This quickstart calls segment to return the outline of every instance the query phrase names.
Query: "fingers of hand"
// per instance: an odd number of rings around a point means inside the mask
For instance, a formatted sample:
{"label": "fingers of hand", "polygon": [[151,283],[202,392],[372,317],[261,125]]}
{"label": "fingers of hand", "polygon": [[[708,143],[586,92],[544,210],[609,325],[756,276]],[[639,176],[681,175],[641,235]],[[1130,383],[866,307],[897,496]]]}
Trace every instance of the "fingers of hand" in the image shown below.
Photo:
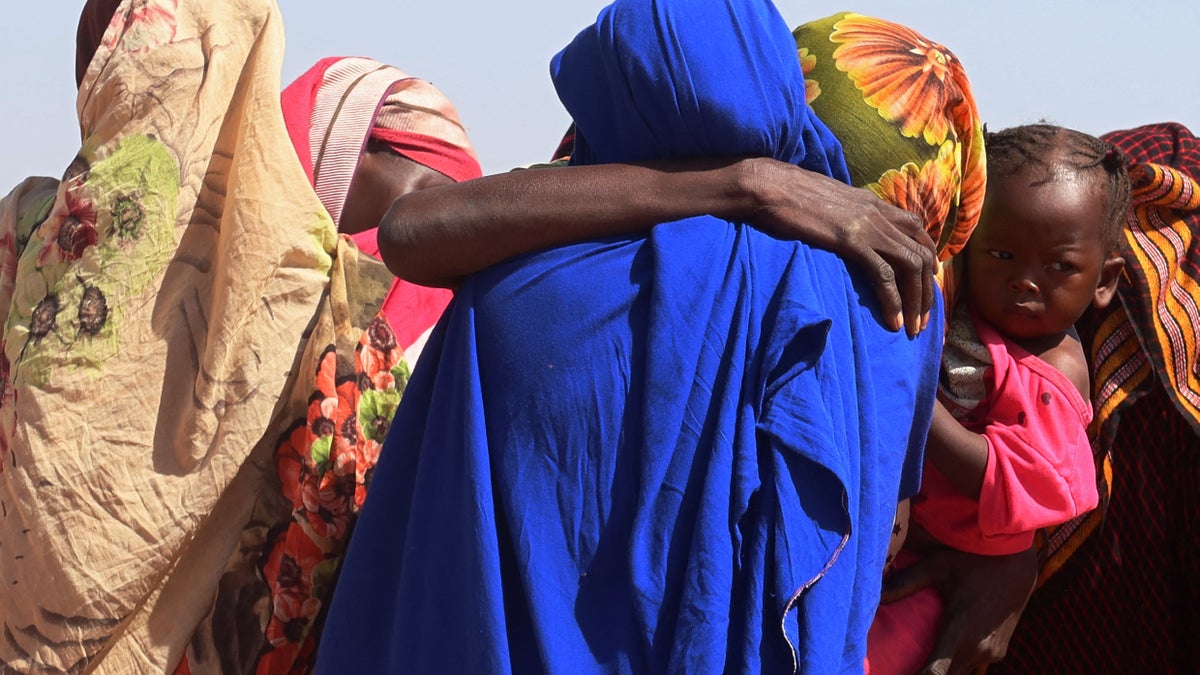
{"label": "fingers of hand", "polygon": [[967,635],[962,622],[953,623],[943,622],[942,631],[926,665],[920,672],[929,675],[958,675],[969,672],[981,662],[983,644]]}
{"label": "fingers of hand", "polygon": [[980,663],[998,663],[1006,656],[1011,630],[1005,635],[1001,635],[997,632],[987,637],[980,645]]}
{"label": "fingers of hand", "polygon": [[929,234],[921,217],[913,213],[885,203],[883,215],[894,223],[894,228],[919,245],[934,253],[936,249],[935,243]]}
{"label": "fingers of hand", "polygon": [[962,640],[962,630],[955,624],[943,620],[941,632],[925,666],[920,672],[924,675],[948,675],[955,666],[959,645]]}
{"label": "fingers of hand", "polygon": [[919,304],[914,302],[914,306],[919,306],[919,322],[915,330],[911,328],[912,324],[906,322],[910,327],[910,336],[927,326],[929,316],[934,300],[935,284],[933,279],[938,265],[935,243],[929,234],[922,219],[915,214],[885,204],[890,211],[896,232],[903,236],[903,243],[919,258],[921,266],[920,278],[921,282],[921,291],[919,295]]}
{"label": "fingers of hand", "polygon": [[904,325],[904,314],[905,304],[898,287],[895,268],[875,250],[865,252],[866,261],[865,270],[871,278],[881,305],[882,314],[885,324],[890,330],[899,331]]}
{"label": "fingers of hand", "polygon": [[918,253],[910,248],[900,255],[902,259],[892,262],[893,269],[900,268],[898,284],[902,298],[905,327],[909,336],[915,336],[922,328],[923,317],[928,308],[925,303],[925,288],[928,282],[926,277],[931,277],[932,271]]}
{"label": "fingers of hand", "polygon": [[866,191],[855,190],[869,195],[871,199],[854,204],[845,204],[838,212],[840,221],[836,226],[834,252],[860,264],[876,288],[876,294],[880,302],[885,324],[894,331],[906,327],[909,335],[915,335],[922,328],[933,301],[933,274],[937,267],[932,242],[917,217],[912,214],[883,203]]}
{"label": "fingers of hand", "polygon": [[950,671],[951,663],[951,659],[947,657],[929,662],[922,670],[918,671],[918,675],[947,675]]}
{"label": "fingers of hand", "polygon": [[901,300],[904,322],[908,335],[913,336],[925,327],[933,301],[934,283],[933,277],[936,270],[936,258],[932,251],[911,238],[897,231],[892,230],[885,246],[878,247],[877,253],[886,260],[893,270],[895,280]]}

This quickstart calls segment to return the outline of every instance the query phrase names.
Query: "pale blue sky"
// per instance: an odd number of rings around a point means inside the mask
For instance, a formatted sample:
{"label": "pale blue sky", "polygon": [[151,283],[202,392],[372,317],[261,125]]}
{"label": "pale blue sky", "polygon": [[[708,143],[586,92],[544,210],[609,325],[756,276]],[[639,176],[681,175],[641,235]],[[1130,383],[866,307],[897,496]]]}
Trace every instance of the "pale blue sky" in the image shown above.
{"label": "pale blue sky", "polygon": [[[994,128],[1045,119],[1093,133],[1164,120],[1179,121],[1200,132],[1200,50],[1200,3],[1193,0],[1057,0],[984,1],[776,0],[782,14],[793,25],[848,9],[903,22],[949,47],[964,62],[984,118]],[[285,84],[323,55],[365,55],[385,61],[433,82],[449,95],[459,109],[487,174],[547,158],[568,121],[549,84],[548,61],[607,3],[601,0],[392,0],[281,0],[288,42],[283,75]],[[0,109],[0,195],[28,174],[60,175],[80,143],[74,116],[74,34],[81,0],[48,0],[34,3],[9,3],[0,37],[0,91],[7,93]]]}

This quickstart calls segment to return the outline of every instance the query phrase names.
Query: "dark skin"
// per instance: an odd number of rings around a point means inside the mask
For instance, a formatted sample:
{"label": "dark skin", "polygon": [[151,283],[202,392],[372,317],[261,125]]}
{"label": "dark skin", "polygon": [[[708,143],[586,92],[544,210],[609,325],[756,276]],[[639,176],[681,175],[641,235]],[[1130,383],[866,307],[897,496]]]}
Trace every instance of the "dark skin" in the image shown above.
{"label": "dark skin", "polygon": [[946,548],[932,551],[912,566],[890,573],[886,579],[881,598],[884,603],[894,602],[925,588],[935,588],[943,602],[942,624],[934,648],[926,665],[917,675],[960,675],[972,672],[980,666],[1000,661],[1005,656],[1008,644],[1037,581],[1038,563],[1036,551],[1032,549],[1012,555],[996,556],[977,555]]}
{"label": "dark skin", "polygon": [[345,201],[339,223],[339,232],[346,234],[355,234],[378,226],[391,203],[400,196],[416,191],[453,183],[452,179],[432,169],[402,156],[381,143],[372,139],[362,153]]}
{"label": "dark skin", "polygon": [[[1025,172],[992,178],[980,223],[965,251],[965,300],[977,315],[1023,348],[1060,371],[1072,381],[1086,401],[1090,396],[1087,358],[1073,326],[1088,307],[1105,308],[1114,297],[1124,262],[1101,237],[1108,208],[1104,182],[1095,176],[1076,175],[1062,168],[1052,182],[1039,182],[1040,176]],[[989,451],[983,436],[963,428],[939,401],[936,405],[926,449],[927,457],[960,493],[978,500],[987,466]]]}
{"label": "dark skin", "polygon": [[[935,247],[918,218],[879,200],[873,194],[771,159],[711,159],[518,171],[408,193],[394,201],[380,225],[379,241],[382,257],[394,273],[410,282],[453,287],[465,276],[513,256],[539,249],[589,238],[641,232],[658,223],[705,214],[752,223],[777,237],[798,239],[832,251],[858,264],[873,280],[885,317],[894,317],[888,327],[914,334],[924,328],[934,296]],[[934,577],[954,580],[947,584],[945,617],[965,616],[969,629],[944,632],[939,651],[954,655],[958,664],[975,660],[957,657],[961,644],[963,653],[974,654],[978,644],[1006,644],[1029,593],[1013,608],[1007,595],[994,593],[981,599],[964,590],[987,584],[981,570],[1004,574],[1031,590],[1037,564],[1015,556],[1005,567],[999,558],[989,558],[990,567],[967,562],[955,551],[947,551],[921,563],[915,572],[929,571],[929,577],[915,577],[906,585],[902,576],[890,597],[901,597],[914,584],[929,585]]]}
{"label": "dark skin", "polygon": [[703,215],[748,222],[779,238],[796,239],[833,252],[858,266],[873,281],[887,327],[914,335],[924,327],[934,300],[935,246],[916,216],[885,203],[871,193],[786,163],[764,158],[695,159],[519,171],[409,193],[395,200],[380,224],[379,243],[382,257],[396,276],[417,284],[455,287],[464,276],[525,252],[592,238],[642,232],[658,223]]}

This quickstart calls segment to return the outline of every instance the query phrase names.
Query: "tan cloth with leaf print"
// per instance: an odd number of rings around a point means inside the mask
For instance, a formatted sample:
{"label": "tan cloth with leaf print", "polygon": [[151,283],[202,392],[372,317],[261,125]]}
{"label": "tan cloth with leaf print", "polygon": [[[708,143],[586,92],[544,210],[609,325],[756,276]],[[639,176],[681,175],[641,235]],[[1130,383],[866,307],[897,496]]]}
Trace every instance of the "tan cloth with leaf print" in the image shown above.
{"label": "tan cloth with leaf print", "polygon": [[[83,147],[56,189],[46,180],[26,182],[0,204],[0,317],[4,322],[0,439],[0,671],[143,673],[174,670],[201,620],[211,612],[218,584],[232,561],[246,557],[247,533],[274,523],[250,521],[268,511],[287,519],[292,505],[283,503],[273,455],[281,433],[306,414],[312,390],[295,382],[311,377],[324,348],[356,343],[369,319],[391,280],[379,263],[362,259],[338,234],[309,184],[286,134],[279,102],[283,24],[273,0],[127,0],[120,5],[82,82],[78,101]],[[271,609],[265,594],[245,610],[264,631]],[[261,645],[241,646],[256,657]]]}

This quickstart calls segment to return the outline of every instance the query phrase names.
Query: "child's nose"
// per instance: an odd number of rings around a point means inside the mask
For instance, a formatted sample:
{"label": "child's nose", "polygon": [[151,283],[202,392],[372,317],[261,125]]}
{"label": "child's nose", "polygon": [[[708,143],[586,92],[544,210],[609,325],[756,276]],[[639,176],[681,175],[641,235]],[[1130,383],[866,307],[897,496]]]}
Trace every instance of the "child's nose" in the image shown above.
{"label": "child's nose", "polygon": [[1029,275],[1014,276],[1010,281],[1010,287],[1016,292],[1024,294],[1033,294],[1035,295],[1039,293],[1039,288],[1035,280]]}

